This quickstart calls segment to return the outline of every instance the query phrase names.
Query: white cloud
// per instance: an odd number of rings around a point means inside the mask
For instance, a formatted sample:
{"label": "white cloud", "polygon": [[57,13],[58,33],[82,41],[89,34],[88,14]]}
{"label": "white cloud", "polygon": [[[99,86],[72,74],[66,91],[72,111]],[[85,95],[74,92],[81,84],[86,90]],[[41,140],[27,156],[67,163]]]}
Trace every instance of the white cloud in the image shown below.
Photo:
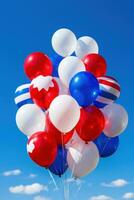
{"label": "white cloud", "polygon": [[105,195],[97,195],[99,196],[94,196],[89,199],[90,200],[114,200],[110,197]]}
{"label": "white cloud", "polygon": [[29,178],[36,178],[38,176],[35,174],[31,174],[30,173]]}
{"label": "white cloud", "polygon": [[5,177],[10,176],[17,176],[21,174],[22,173],[21,170],[17,169],[9,171],[7,171],[3,172],[3,176],[7,176]]}
{"label": "white cloud", "polygon": [[128,183],[129,182],[123,179],[118,179],[116,180],[115,180],[109,183],[105,183],[105,182],[101,184],[102,186],[107,187],[122,187],[127,185]]}
{"label": "white cloud", "polygon": [[42,191],[48,191],[48,187],[44,185],[42,185],[38,183],[34,183],[30,185],[23,185],[15,186],[11,186],[9,189],[10,192],[16,194],[23,194],[30,195],[34,194],[39,193]]}
{"label": "white cloud", "polygon": [[126,193],[123,195],[124,200],[125,199],[134,199],[134,193],[130,192]]}
{"label": "white cloud", "polygon": [[41,196],[36,196],[35,195],[34,200],[50,200],[50,198]]}

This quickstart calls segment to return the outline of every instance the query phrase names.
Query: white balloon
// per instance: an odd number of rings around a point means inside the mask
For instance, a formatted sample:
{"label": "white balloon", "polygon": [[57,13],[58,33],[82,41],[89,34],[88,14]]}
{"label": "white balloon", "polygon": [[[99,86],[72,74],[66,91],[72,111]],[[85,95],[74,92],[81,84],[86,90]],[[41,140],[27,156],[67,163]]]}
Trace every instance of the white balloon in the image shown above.
{"label": "white balloon", "polygon": [[58,70],[59,76],[62,81],[66,86],[67,87],[68,87],[71,79],[76,73],[83,71],[85,71],[85,66],[83,62],[78,58],[74,56],[69,56],[65,58],[60,62]]}
{"label": "white balloon", "polygon": [[59,78],[55,77],[54,78],[56,81],[59,87],[59,95],[61,95],[66,94],[64,95],[69,94],[69,90],[68,89],[62,82]]}
{"label": "white balloon", "polygon": [[71,30],[64,28],[57,30],[54,34],[52,38],[52,46],[56,53],[64,57],[71,55],[75,50],[76,46],[77,40],[74,34]]}
{"label": "white balloon", "polygon": [[84,37],[80,37],[77,41],[76,49],[75,52],[77,57],[82,58],[88,54],[94,53],[98,53],[99,49],[97,42],[92,38],[88,36],[82,36]]}
{"label": "white balloon", "polygon": [[80,108],[78,104],[74,98],[68,95],[60,95],[54,99],[50,105],[49,112],[49,117],[51,121],[56,128],[63,133],[69,132],[70,131],[75,127],[79,120],[80,116]]}
{"label": "white balloon", "polygon": [[99,154],[98,150],[96,146],[93,142],[88,142],[90,143],[86,144],[83,142],[74,141],[73,143],[72,141],[72,146],[69,147],[67,158],[69,168],[71,169],[72,173],[75,178],[79,178],[86,175],[92,171],[97,167],[99,160]]}
{"label": "white balloon", "polygon": [[113,103],[114,104],[110,104],[106,106],[102,109],[100,110],[103,112],[105,119],[105,127],[103,131],[108,137],[114,137],[121,134],[126,128],[128,123],[128,115],[126,111],[121,105]]}
{"label": "white balloon", "polygon": [[23,132],[25,135],[30,136],[36,132],[40,131],[44,131],[45,129],[45,114],[37,105],[33,104],[27,104],[23,106],[17,111],[16,118],[16,123],[21,132]]}

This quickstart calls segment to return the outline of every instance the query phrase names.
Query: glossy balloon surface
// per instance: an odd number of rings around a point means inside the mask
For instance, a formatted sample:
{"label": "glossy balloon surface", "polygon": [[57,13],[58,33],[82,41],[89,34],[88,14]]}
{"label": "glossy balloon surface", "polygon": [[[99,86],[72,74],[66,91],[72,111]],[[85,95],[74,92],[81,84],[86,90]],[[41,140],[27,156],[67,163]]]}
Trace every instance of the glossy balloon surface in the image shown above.
{"label": "glossy balloon surface", "polygon": [[88,54],[97,53],[98,53],[99,50],[97,42],[91,37],[87,36],[83,36],[81,37],[77,40],[76,51],[75,49],[76,56],[79,56],[77,57],[82,58]]}
{"label": "glossy balloon surface", "polygon": [[79,72],[71,79],[69,87],[70,93],[73,98],[76,99],[76,100],[80,106],[85,107],[86,107],[92,104],[92,103],[97,97],[99,93],[99,85],[98,81],[95,77],[95,76],[88,72]]}
{"label": "glossy balloon surface", "polygon": [[97,54],[90,54],[86,55],[83,59],[84,65],[85,63],[86,71],[87,71],[93,74],[93,75],[97,77],[103,76],[107,73],[106,72],[107,65],[105,60],[101,55]]}
{"label": "glossy balloon surface", "polygon": [[41,52],[35,52],[29,55],[28,56],[25,60],[24,65],[24,70],[29,79],[31,80],[40,75],[47,76],[52,74],[52,70],[53,70],[51,61],[50,60],[48,56]]}
{"label": "glossy balloon surface", "polygon": [[18,87],[15,92],[15,103],[17,106],[19,108],[24,105],[27,104],[33,104],[33,102],[30,95],[29,86],[30,88],[30,83],[26,84],[24,84]]}
{"label": "glossy balloon surface", "polygon": [[100,157],[104,157],[102,158],[108,157],[112,155],[117,151],[119,144],[119,137],[117,136],[112,138],[108,137],[103,133],[93,142],[96,144],[96,145],[99,151]]}
{"label": "glossy balloon surface", "polygon": [[113,103],[115,104],[110,104],[104,107],[102,110],[103,113],[105,118],[105,126],[103,132],[109,137],[114,137],[120,135],[126,128],[128,124],[128,116],[127,112],[124,108],[124,107],[118,104]]}
{"label": "glossy balloon surface", "polygon": [[57,155],[57,145],[54,139],[48,137],[50,136],[44,132],[38,132],[34,134],[29,138],[27,146],[27,150],[30,157],[35,163],[43,167],[49,167],[54,161]]}
{"label": "glossy balloon surface", "polygon": [[19,109],[17,112],[16,117],[16,123],[21,132],[22,132],[26,135],[29,136],[35,133],[36,132],[40,131],[44,131],[45,129],[45,119],[46,115],[45,114],[37,105],[33,104],[27,104],[25,105],[24,105],[20,108]]}
{"label": "glossy balloon surface", "polygon": [[52,39],[52,46],[56,53],[60,55],[61,56],[65,57],[70,55],[74,52],[76,47],[76,43],[77,41],[75,36],[73,32],[70,30],[66,28],[63,28],[58,30],[53,34]]}
{"label": "glossy balloon surface", "polygon": [[69,131],[71,132],[64,133],[59,131],[52,123],[49,118],[49,114],[47,112],[46,119],[46,129],[45,129],[48,134],[52,136],[50,137],[55,137],[56,141],[58,145],[62,145],[62,146],[69,142],[73,135],[74,131],[74,130]]}
{"label": "glossy balloon surface", "polygon": [[65,133],[69,132],[70,131],[75,127],[79,120],[80,116],[80,108],[78,104],[75,100],[75,99],[68,95],[60,95],[54,99],[50,105],[49,112],[49,117],[52,123],[60,132]]}
{"label": "glossy balloon surface", "polygon": [[72,173],[75,178],[79,178],[86,175],[90,173],[97,167],[99,160],[99,154],[98,150],[96,146],[93,142],[89,142],[88,144],[83,143],[85,142],[78,142],[80,143],[76,142],[72,143],[72,144],[69,148],[67,157],[68,163],[69,168],[71,169]]}
{"label": "glossy balloon surface", "polygon": [[58,73],[61,80],[67,88],[68,86],[69,88],[69,84],[70,82],[72,77],[79,72],[84,71],[85,71],[85,66],[83,62],[78,58],[75,56],[69,56],[65,58],[60,62],[60,64],[58,69]]}
{"label": "glossy balloon surface", "polygon": [[102,112],[97,108],[94,106],[90,106],[85,109],[82,108],[81,111],[80,119],[76,127],[76,130],[81,139],[85,141],[86,142],[91,141],[95,139],[100,135],[104,128],[105,124],[105,119]]}
{"label": "glossy balloon surface", "polygon": [[51,166],[49,168],[50,171],[56,175],[60,176],[65,173],[68,167],[67,158],[67,151],[65,147],[59,146],[58,149],[57,155],[55,160]]}
{"label": "glossy balloon surface", "polygon": [[37,105],[43,109],[48,109],[50,105],[50,104],[53,100],[55,97],[59,95],[59,88],[57,83],[55,79],[52,78],[54,77],[48,76],[41,76],[41,75],[32,80],[30,88],[30,94],[32,99]]}

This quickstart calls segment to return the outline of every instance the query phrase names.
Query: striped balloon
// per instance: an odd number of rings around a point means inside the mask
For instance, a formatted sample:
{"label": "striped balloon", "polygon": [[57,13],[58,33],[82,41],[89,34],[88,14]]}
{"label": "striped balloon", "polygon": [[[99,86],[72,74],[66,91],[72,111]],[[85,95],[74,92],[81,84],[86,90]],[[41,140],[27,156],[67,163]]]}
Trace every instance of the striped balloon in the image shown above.
{"label": "striped balloon", "polygon": [[30,84],[24,84],[20,86],[16,89],[15,94],[15,103],[17,106],[19,108],[24,105],[26,104],[30,104],[33,103],[32,99],[31,99],[29,90]]}
{"label": "striped balloon", "polygon": [[118,97],[119,99],[120,93],[120,86],[117,81],[117,80],[109,76],[103,76],[105,77],[100,77],[98,78],[100,89],[100,93],[96,100],[95,99],[94,105],[95,105],[100,108],[102,108],[109,104],[114,102]]}

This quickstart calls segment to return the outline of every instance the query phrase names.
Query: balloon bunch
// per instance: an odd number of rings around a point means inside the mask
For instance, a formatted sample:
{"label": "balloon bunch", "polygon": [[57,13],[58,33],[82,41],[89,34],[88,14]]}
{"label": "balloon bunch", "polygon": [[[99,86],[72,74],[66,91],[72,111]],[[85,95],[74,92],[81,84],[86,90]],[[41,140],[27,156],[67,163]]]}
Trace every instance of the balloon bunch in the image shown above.
{"label": "balloon bunch", "polygon": [[118,135],[124,131],[127,126],[128,120],[128,116],[126,110],[120,105],[113,102],[120,97],[120,86],[116,79],[106,75],[107,64],[105,60],[98,52],[98,46],[96,42],[93,38],[87,36],[81,37],[77,40],[73,32],[68,29],[60,29],[55,32],[52,38],[52,46],[56,53],[54,57],[50,58],[43,53],[37,52],[30,54],[26,59],[24,63],[24,70],[31,82],[18,87],[15,93],[15,102],[19,109],[18,110],[16,116],[16,122],[18,127],[24,134],[28,136],[27,150],[30,157],[35,163],[50,170],[53,173],[60,176],[69,168],[72,172],[73,176],[78,178],[87,174],[96,168],[100,157],[107,157],[111,155],[116,151],[119,144],[119,139]]}

